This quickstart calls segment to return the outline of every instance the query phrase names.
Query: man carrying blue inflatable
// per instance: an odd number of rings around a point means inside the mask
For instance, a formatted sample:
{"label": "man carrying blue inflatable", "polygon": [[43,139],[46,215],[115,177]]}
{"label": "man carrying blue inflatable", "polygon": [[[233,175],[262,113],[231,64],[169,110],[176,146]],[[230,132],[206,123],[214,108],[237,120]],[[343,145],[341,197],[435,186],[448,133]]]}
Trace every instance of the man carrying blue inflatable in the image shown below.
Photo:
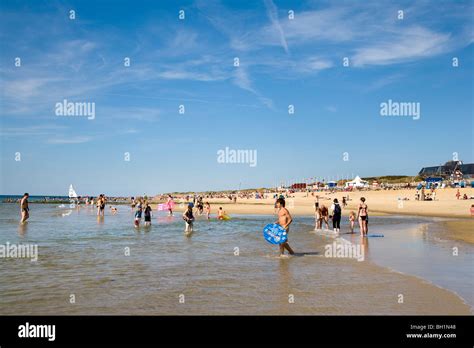
{"label": "man carrying blue inflatable", "polygon": [[[278,210],[278,220],[274,223],[281,225],[286,231],[288,237],[289,230],[289,226],[292,222],[292,218],[289,212],[285,207],[285,202],[284,198],[278,198],[276,204],[276,206]],[[289,245],[287,240],[286,242],[279,244],[280,252],[280,256],[284,255],[285,248],[292,256],[295,253]]]}

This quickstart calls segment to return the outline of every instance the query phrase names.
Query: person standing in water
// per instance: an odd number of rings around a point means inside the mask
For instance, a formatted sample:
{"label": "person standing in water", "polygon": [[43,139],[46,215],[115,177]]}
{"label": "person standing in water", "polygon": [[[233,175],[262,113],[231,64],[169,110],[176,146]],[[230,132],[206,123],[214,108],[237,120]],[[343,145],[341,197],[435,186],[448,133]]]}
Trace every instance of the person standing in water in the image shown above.
{"label": "person standing in water", "polygon": [[142,205],[142,201],[140,197],[136,206],[135,217],[135,222],[134,220],[135,227],[139,227],[141,218],[142,218],[142,212],[143,210]]}
{"label": "person standing in water", "polygon": [[329,211],[327,207],[323,204],[321,207],[321,219],[322,217],[321,224],[321,230],[322,228],[322,223],[324,220],[324,222],[326,226],[325,231],[329,230]]}
{"label": "person standing in water", "polygon": [[368,207],[366,203],[365,205],[365,198],[361,196],[360,200],[361,202],[359,206],[358,213],[358,218],[360,227],[361,235],[367,235],[367,229],[368,211]]}
{"label": "person standing in water", "polygon": [[106,199],[104,194],[100,194],[99,198],[97,201],[97,205],[98,211],[97,215],[100,216],[100,215],[104,216],[105,214]]}
{"label": "person standing in water", "polygon": [[152,209],[151,207],[147,202],[144,210],[145,226],[149,226],[151,225]]}
{"label": "person standing in water", "polygon": [[193,232],[193,224],[194,218],[193,213],[193,209],[191,205],[192,204],[189,204],[186,210],[183,214],[183,219],[185,222],[185,233],[187,233],[188,234]]}
{"label": "person standing in water", "polygon": [[321,229],[321,213],[319,205],[319,202],[316,202],[315,205],[315,231]]}
{"label": "person standing in water", "polygon": [[[277,204],[278,212],[278,220],[274,223],[278,224],[283,227],[286,231],[288,237],[289,231],[289,227],[292,222],[292,218],[289,212],[285,207],[285,200],[282,198],[278,198],[276,204]],[[280,252],[280,256],[284,255],[285,248],[289,253],[289,254],[293,255],[294,253],[287,240],[286,242],[279,245]]]}
{"label": "person standing in water", "polygon": [[21,214],[21,218],[20,223],[24,224],[29,217],[29,209],[28,202],[29,194],[27,193],[26,192],[20,201]]}
{"label": "person standing in water", "polygon": [[173,210],[172,212],[174,201],[173,203],[173,199],[171,195],[168,195],[167,203],[169,214],[169,216],[173,216]]}
{"label": "person standing in water", "polygon": [[349,216],[349,220],[350,224],[351,233],[354,233],[355,218],[355,214],[354,211],[351,211]]}
{"label": "person standing in water", "polygon": [[337,198],[335,198],[331,207],[332,217],[333,224],[333,228],[335,233],[339,233],[340,231],[340,223],[341,219],[342,211]]}
{"label": "person standing in water", "polygon": [[210,219],[211,209],[210,203],[208,202],[205,203],[205,207],[206,215],[208,220]]}
{"label": "person standing in water", "polygon": [[219,206],[218,215],[217,213],[217,218],[220,220],[225,220],[226,213],[221,206],[220,208]]}

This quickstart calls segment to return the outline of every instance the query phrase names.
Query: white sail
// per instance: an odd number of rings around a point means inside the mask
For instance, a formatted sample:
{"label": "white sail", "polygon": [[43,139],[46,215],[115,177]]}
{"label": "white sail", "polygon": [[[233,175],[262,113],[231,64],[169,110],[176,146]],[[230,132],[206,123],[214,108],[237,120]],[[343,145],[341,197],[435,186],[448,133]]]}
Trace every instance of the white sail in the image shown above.
{"label": "white sail", "polygon": [[72,185],[72,183],[69,188],[69,198],[77,198],[78,196],[75,191]]}

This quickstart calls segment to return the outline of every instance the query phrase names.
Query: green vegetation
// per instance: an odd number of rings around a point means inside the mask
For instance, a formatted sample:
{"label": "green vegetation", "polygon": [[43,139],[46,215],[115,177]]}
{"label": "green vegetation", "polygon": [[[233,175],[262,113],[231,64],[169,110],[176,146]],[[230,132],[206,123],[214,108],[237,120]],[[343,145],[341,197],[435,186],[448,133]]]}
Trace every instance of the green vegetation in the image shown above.
{"label": "green vegetation", "polygon": [[419,177],[411,176],[395,175],[393,175],[389,176],[369,177],[362,178],[362,179],[370,182],[371,184],[374,180],[381,184],[382,183],[396,184],[397,183],[410,183],[416,181],[421,181],[417,178]]}

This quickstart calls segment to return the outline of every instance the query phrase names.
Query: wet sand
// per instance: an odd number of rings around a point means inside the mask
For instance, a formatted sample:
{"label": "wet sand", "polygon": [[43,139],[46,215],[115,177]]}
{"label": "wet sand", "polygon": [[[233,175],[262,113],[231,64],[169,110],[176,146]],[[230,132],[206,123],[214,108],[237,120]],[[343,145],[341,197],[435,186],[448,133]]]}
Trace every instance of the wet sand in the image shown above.
{"label": "wet sand", "polygon": [[470,220],[468,219],[444,221],[440,223],[441,225],[437,232],[440,238],[445,239],[456,240],[461,241],[467,243],[474,244],[474,219]]}

